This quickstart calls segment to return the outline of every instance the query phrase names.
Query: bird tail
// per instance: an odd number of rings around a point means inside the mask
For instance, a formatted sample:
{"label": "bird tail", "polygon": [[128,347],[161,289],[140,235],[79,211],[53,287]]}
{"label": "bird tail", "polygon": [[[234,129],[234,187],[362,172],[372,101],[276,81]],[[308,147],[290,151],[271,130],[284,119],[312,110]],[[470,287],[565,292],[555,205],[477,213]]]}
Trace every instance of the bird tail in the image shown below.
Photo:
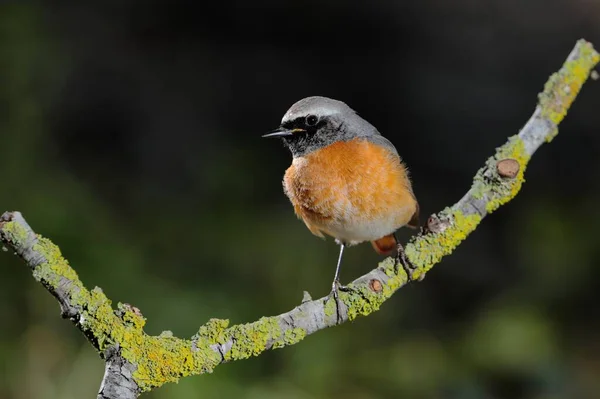
{"label": "bird tail", "polygon": [[[395,252],[397,248],[397,242],[394,234],[390,234],[381,238],[377,240],[371,241],[371,243],[376,252],[381,255],[388,256]],[[420,224],[419,219],[419,207],[417,203],[416,209],[410,220],[406,226],[410,228],[415,229],[419,228]]]}
{"label": "bird tail", "polygon": [[[397,248],[397,242],[394,234],[390,234],[379,239],[371,242],[373,247],[377,253],[381,255],[388,256],[392,254]],[[416,209],[410,220],[406,226],[413,229],[417,229],[420,225],[419,216],[420,211],[418,203],[416,203]]]}
{"label": "bird tail", "polygon": [[379,239],[371,242],[373,247],[378,254],[386,256],[390,255],[396,250],[397,244],[396,240],[393,234],[390,234]]}

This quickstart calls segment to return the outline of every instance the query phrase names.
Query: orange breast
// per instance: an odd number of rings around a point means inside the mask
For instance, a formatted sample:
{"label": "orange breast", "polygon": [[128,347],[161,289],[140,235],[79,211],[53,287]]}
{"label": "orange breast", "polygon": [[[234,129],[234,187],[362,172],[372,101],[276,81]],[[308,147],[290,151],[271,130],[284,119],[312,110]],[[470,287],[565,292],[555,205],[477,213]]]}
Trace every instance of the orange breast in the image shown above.
{"label": "orange breast", "polygon": [[407,224],[415,212],[417,205],[406,170],[397,155],[385,148],[362,139],[356,139],[346,142],[340,141],[302,157],[294,158],[292,165],[286,172],[284,179],[284,189],[294,207],[296,213],[314,234],[321,236],[325,233],[351,245],[359,242],[375,240],[387,235]]}

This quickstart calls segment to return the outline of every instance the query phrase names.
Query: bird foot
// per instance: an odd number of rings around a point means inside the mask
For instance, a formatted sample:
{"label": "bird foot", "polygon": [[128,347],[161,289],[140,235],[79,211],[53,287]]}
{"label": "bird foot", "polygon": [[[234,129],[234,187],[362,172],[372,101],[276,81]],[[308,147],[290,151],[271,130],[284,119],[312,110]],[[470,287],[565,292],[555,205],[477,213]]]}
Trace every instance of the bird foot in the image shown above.
{"label": "bird foot", "polygon": [[327,300],[331,298],[335,301],[336,306],[337,324],[341,324],[344,321],[341,312],[342,306],[344,306],[343,302],[339,298],[339,291],[345,292],[349,292],[352,290],[348,287],[340,284],[339,280],[334,280],[332,284],[332,288]]}
{"label": "bird foot", "polygon": [[[413,273],[418,268],[410,262],[406,256],[403,246],[398,241],[397,248],[397,256],[395,260],[394,270],[397,274],[399,270],[398,268],[399,264],[401,264],[408,277],[408,281],[413,280]],[[422,281],[426,275],[424,273],[419,276],[417,280]]]}
{"label": "bird foot", "polygon": [[352,290],[348,287],[340,284],[339,280],[334,280],[332,283],[332,288],[330,294],[330,296],[334,296],[332,297],[337,300],[339,297],[339,291],[345,292],[349,292]]}

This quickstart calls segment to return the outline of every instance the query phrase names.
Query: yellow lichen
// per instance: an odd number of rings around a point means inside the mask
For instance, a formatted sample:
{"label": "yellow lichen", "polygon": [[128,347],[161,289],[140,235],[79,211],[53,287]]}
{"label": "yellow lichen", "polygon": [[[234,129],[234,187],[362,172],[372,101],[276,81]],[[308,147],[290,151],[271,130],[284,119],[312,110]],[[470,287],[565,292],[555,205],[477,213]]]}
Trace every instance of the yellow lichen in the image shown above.
{"label": "yellow lichen", "polygon": [[[80,317],[75,321],[101,354],[110,347],[117,345],[123,357],[137,368],[132,375],[142,392],[189,375],[209,372],[224,360],[237,360],[260,354],[269,347],[278,348],[297,343],[308,334],[303,328],[283,328],[278,317],[263,317],[258,322],[228,327],[228,320],[212,319],[201,328],[192,340],[179,339],[166,332],[158,336],[149,336],[143,332],[145,318],[131,306],[119,305],[117,310],[113,309],[111,302],[99,288],[88,291],[55,245],[39,236],[33,249],[44,261],[34,268],[34,277],[55,292],[59,286],[69,297],[72,306],[76,307]],[[487,212],[491,212],[515,196],[524,182],[523,176],[529,157],[520,138],[515,136],[495,154],[476,175],[471,194],[478,199],[485,199]],[[477,226],[482,218],[477,214],[465,215],[461,210],[453,208],[438,213],[439,218],[448,222],[448,226],[438,232],[415,237],[407,244],[405,252],[412,264],[417,267],[411,278],[416,279],[453,251]],[[577,56],[567,61],[558,73],[551,77],[540,96],[541,115],[557,125],[561,122],[593,67],[600,59],[590,43],[579,41]],[[367,315],[379,309],[382,303],[408,280],[403,270],[396,274],[393,261],[385,261],[379,266],[389,278],[379,294],[364,286],[355,287],[349,292],[340,292],[340,298],[348,307],[348,316],[350,320],[362,315]],[[2,239],[16,248],[22,247],[30,237],[24,226],[17,222],[2,222]],[[519,162],[519,170],[515,178],[501,178],[495,168],[498,161],[507,157]],[[325,316],[331,318],[337,315],[335,300],[331,298],[324,303]],[[546,139],[550,141],[558,131],[555,127]],[[223,350],[223,354],[215,349],[215,345]],[[304,314],[297,314],[298,317],[311,317]]]}
{"label": "yellow lichen", "polygon": [[[571,60],[566,61],[562,68],[556,73],[554,73],[545,85],[543,92],[539,94],[539,104],[542,111],[542,115],[557,125],[563,120],[570,106],[579,92],[583,84],[587,79],[592,68],[600,61],[600,57],[591,44],[583,40],[579,40],[577,47],[579,51],[578,56]],[[558,133],[555,128],[547,137],[547,141],[551,141],[553,137]]]}
{"label": "yellow lichen", "polygon": [[[259,354],[271,344],[274,348],[293,344],[306,337],[306,331],[301,328],[288,329],[284,335],[276,318],[264,318],[255,323],[237,326],[227,329],[228,320],[212,319],[199,330],[195,344],[190,340],[176,338],[171,335],[150,336],[144,333],[145,318],[129,305],[119,304],[118,309],[113,309],[111,302],[99,287],[89,291],[84,287],[76,273],[62,256],[58,247],[48,240],[40,237],[33,248],[45,261],[35,267],[34,276],[42,283],[54,289],[61,285],[70,289],[66,292],[70,297],[71,304],[77,308],[80,314],[78,321],[82,330],[91,340],[101,353],[111,346],[117,344],[124,359],[136,366],[133,377],[143,392],[170,382],[176,382],[179,378],[189,375],[209,372],[222,361],[221,354],[209,346],[216,343],[233,342],[233,346],[226,356],[227,360],[239,359]],[[17,246],[27,240],[27,232],[19,223],[7,222],[3,227],[5,238]]]}
{"label": "yellow lichen", "polygon": [[226,330],[226,334],[233,342],[231,349],[225,355],[225,361],[234,360],[245,359],[249,357],[258,355],[266,349],[269,343],[277,342],[282,335],[282,330],[277,317],[263,317],[256,322],[247,324],[236,325]]}
{"label": "yellow lichen", "polygon": [[450,224],[446,229],[439,233],[433,233],[413,238],[407,245],[405,249],[405,254],[410,261],[417,269],[413,275],[413,278],[428,271],[446,255],[450,254],[477,226],[481,220],[480,216],[476,214],[466,216],[459,210],[446,210],[440,213],[442,219],[450,219]]}
{"label": "yellow lichen", "polygon": [[326,299],[324,306],[324,313],[326,317],[335,317],[337,311],[335,299],[331,296]]}
{"label": "yellow lichen", "polygon": [[211,372],[221,361],[221,355],[209,347],[194,348],[192,341],[173,337],[159,336],[149,336],[145,334],[139,329],[120,329],[118,338],[123,342],[121,346],[121,356],[138,366],[133,375],[140,388],[144,391],[160,386],[168,382],[176,382],[179,378],[191,375]]}
{"label": "yellow lichen", "polygon": [[[475,199],[486,199],[486,211],[490,213],[516,196],[525,180],[524,175],[525,170],[530,157],[521,138],[516,135],[509,138],[508,142],[496,150],[496,154],[488,159],[485,166],[478,171],[474,178],[471,190],[471,194]],[[498,162],[505,159],[514,159],[519,165],[519,169],[515,178],[509,178],[501,177],[497,171],[497,166]]]}
{"label": "yellow lichen", "polygon": [[59,248],[49,240],[38,235],[37,243],[33,247],[34,251],[42,255],[46,259],[46,263],[41,265],[36,268],[49,268],[49,271],[57,277],[63,277],[71,281],[76,281],[80,279],[74,269],[70,267],[67,260],[63,258],[62,254]]}
{"label": "yellow lichen", "polygon": [[361,285],[362,286],[354,288],[359,292],[345,293],[341,298],[348,307],[348,311],[347,312],[349,320],[353,320],[360,316],[366,316],[378,310],[383,302],[387,299],[384,295],[371,291],[368,287]]}
{"label": "yellow lichen", "polygon": [[141,329],[145,326],[146,320],[143,316],[139,310],[128,304],[119,303],[117,306],[118,310],[117,314],[127,325],[131,325],[137,329]]}
{"label": "yellow lichen", "polygon": [[[395,262],[392,258],[388,258],[379,264],[378,269],[382,270],[389,278],[382,286],[381,292],[375,292],[365,285],[358,285],[350,284],[347,286],[348,290],[338,292],[339,300],[345,304],[347,308],[347,315],[349,320],[353,320],[360,316],[365,316],[377,311],[384,302],[398,289],[407,282],[407,278],[406,273],[401,269],[398,275],[396,274],[395,267]],[[327,318],[337,318],[337,307],[335,299],[331,296],[326,298],[324,305],[324,313]]]}
{"label": "yellow lichen", "polygon": [[[55,290],[61,284],[62,290],[66,288],[71,304],[78,309],[80,316],[76,321],[101,353],[110,346],[118,344],[122,356],[137,367],[133,375],[142,392],[169,382],[175,382],[181,377],[188,375],[209,372],[221,361],[220,355],[207,346],[193,349],[192,341],[181,339],[166,335],[155,337],[143,333],[145,318],[130,306],[120,305],[117,312],[113,309],[110,301],[99,287],[89,291],[84,287],[77,274],[63,257],[59,248],[47,239],[40,237],[32,248],[44,261],[33,270],[34,278]],[[4,234],[8,234],[8,239],[17,246],[24,243],[27,238],[27,231],[17,222],[6,222],[3,227]]]}
{"label": "yellow lichen", "polygon": [[196,336],[198,341],[204,341],[206,345],[211,345],[217,343],[224,342],[224,333],[229,324],[229,320],[225,319],[211,318],[205,325],[201,326]]}
{"label": "yellow lichen", "polygon": [[300,341],[305,338],[307,334],[305,329],[301,328],[294,328],[286,330],[283,336],[283,340],[274,343],[273,348],[283,348],[281,347],[292,345]]}
{"label": "yellow lichen", "polygon": [[[493,178],[484,183],[489,189],[488,201],[486,205],[486,210],[489,214],[494,211],[499,207],[514,198],[521,188],[525,180],[524,175],[530,157],[526,150],[522,139],[517,136],[512,136],[506,144],[498,148],[496,154],[490,163],[490,167],[493,168]],[[503,178],[499,176],[495,168],[498,161],[505,159],[513,159],[517,161],[519,165],[519,170],[517,174],[514,178]]]}
{"label": "yellow lichen", "polygon": [[408,276],[402,267],[398,264],[398,275],[396,272],[397,267],[396,262],[393,258],[387,258],[387,259],[379,263],[378,268],[384,271],[384,272],[389,278],[383,286],[382,292],[380,293],[384,298],[388,298],[396,291],[401,287],[408,282]]}
{"label": "yellow lichen", "polygon": [[8,222],[4,222],[2,225],[2,234],[5,239],[9,242],[15,245],[15,247],[18,247],[25,243],[28,237],[27,231],[20,223],[13,221]]}
{"label": "yellow lichen", "polygon": [[101,351],[112,345],[118,343],[122,357],[138,367],[132,375],[143,392],[170,382],[176,382],[182,377],[190,375],[211,372],[213,368],[221,362],[221,356],[208,346],[194,346],[192,341],[178,338],[165,334],[158,336],[149,336],[143,332],[144,318],[127,308],[119,319],[106,297],[101,290],[97,288],[91,291],[89,304],[83,312],[84,320],[82,324],[84,330],[89,332],[99,339],[97,348]]}

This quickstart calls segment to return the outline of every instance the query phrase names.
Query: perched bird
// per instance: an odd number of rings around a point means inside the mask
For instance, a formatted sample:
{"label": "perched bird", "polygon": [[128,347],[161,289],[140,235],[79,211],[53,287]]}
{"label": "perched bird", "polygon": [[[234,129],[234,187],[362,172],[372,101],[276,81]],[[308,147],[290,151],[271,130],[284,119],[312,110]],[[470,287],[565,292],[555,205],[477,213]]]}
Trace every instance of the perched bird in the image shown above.
{"label": "perched bird", "polygon": [[313,234],[323,238],[325,233],[333,238],[341,246],[331,292],[337,299],[337,291],[341,287],[338,280],[344,247],[370,241],[379,254],[388,255],[397,249],[400,258],[403,254],[403,250],[394,233],[402,226],[418,227],[419,206],[413,192],[407,171],[392,143],[380,134],[377,129],[343,102],[325,97],[315,96],[305,98],[293,104],[283,117],[279,128],[263,137],[280,137],[293,155],[292,163],[285,173],[283,181],[284,191],[293,205],[296,214]]}

